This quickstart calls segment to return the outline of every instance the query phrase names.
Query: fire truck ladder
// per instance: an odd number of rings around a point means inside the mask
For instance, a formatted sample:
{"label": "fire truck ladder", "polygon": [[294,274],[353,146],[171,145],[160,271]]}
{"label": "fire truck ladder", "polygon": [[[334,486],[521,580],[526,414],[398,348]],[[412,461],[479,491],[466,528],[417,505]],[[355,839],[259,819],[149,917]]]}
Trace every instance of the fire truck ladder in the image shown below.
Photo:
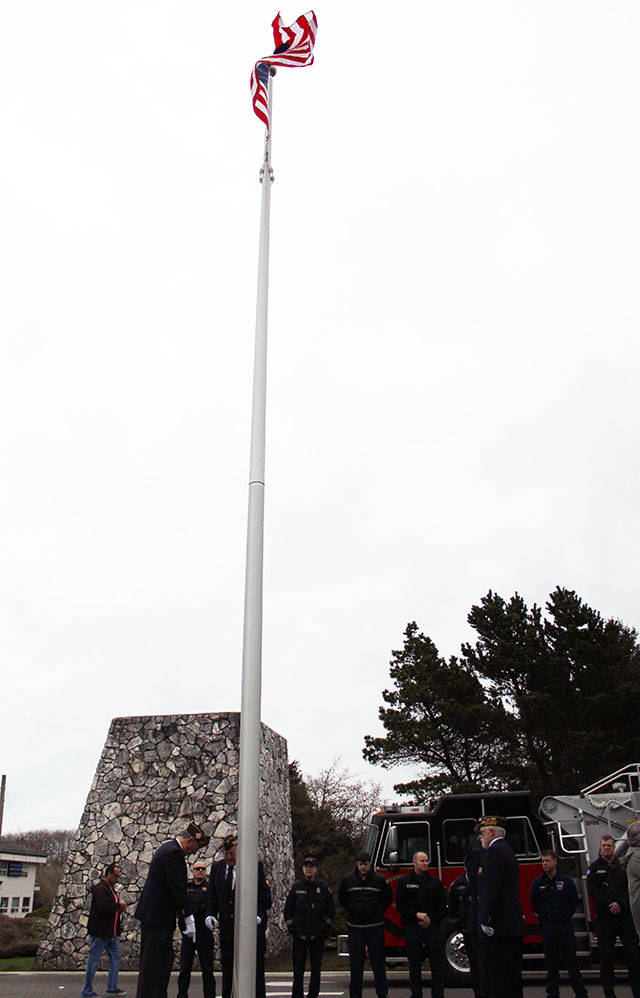
{"label": "fire truck ladder", "polygon": [[558,852],[566,857],[577,860],[580,872],[576,878],[576,883],[585,913],[585,930],[581,928],[575,933],[579,937],[585,936],[593,946],[594,938],[588,931],[589,903],[586,885],[586,874],[589,864],[598,857],[601,838],[606,833],[621,843],[616,852],[624,852],[626,848],[626,832],[629,824],[640,817],[640,764],[633,763],[583,789],[576,795],[566,795],[550,796],[543,799],[539,810],[544,823],[549,830]]}

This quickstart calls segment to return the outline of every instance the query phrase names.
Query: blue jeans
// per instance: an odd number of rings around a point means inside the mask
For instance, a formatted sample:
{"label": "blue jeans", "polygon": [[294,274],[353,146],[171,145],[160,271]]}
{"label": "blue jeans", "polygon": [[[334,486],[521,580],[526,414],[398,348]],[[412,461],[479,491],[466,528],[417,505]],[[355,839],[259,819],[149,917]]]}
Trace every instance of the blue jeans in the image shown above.
{"label": "blue jeans", "polygon": [[91,941],[87,963],[86,972],[81,995],[86,996],[93,992],[93,980],[103,954],[106,950],[108,957],[108,971],[107,992],[118,991],[118,975],[121,950],[118,936],[110,938],[91,937]]}

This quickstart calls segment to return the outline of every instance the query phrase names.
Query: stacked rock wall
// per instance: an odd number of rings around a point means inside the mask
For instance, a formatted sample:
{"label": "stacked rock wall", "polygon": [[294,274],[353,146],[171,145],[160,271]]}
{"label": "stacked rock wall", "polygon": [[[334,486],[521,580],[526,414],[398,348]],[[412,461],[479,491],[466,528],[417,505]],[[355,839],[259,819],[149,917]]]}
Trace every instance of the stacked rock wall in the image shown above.
{"label": "stacked rock wall", "polygon": [[[135,970],[138,965],[140,925],[132,916],[155,850],[187,825],[192,816],[212,838],[204,854],[208,864],[220,857],[223,837],[237,828],[239,713],[199,714],[118,718],[113,720],[61,880],[44,937],[37,954],[36,966],[43,969],[76,970],[85,967],[89,944],[87,925],[91,886],[99,879],[108,863],[117,861],[122,875],[117,894],[129,906],[124,921],[121,968]],[[287,750],[286,740],[263,724],[261,735],[259,849],[274,896],[267,937],[269,952],[281,948],[286,938],[281,915],[286,893],[293,879],[293,864]],[[176,952],[181,937],[175,933]]]}

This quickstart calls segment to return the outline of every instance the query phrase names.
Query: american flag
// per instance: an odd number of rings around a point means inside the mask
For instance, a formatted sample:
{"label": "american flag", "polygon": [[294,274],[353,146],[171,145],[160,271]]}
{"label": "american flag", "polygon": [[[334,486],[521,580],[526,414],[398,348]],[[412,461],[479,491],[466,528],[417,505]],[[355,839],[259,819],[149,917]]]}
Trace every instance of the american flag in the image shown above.
{"label": "american flag", "polygon": [[251,76],[251,89],[254,112],[269,130],[268,88],[269,66],[300,67],[311,65],[314,60],[313,51],[317,30],[317,21],[313,10],[306,14],[299,16],[291,26],[285,27],[279,12],[272,23],[275,50],[273,55],[265,57],[256,63]]}

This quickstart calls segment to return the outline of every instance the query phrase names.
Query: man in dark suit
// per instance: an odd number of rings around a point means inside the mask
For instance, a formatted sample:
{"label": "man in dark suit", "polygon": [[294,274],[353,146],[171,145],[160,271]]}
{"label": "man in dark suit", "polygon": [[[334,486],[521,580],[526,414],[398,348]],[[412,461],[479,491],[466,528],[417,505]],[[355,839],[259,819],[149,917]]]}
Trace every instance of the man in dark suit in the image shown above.
{"label": "man in dark suit", "polygon": [[166,998],[173,962],[173,938],[177,916],[184,920],[184,933],[195,939],[195,922],[187,890],[187,870],[185,858],[208,844],[209,838],[195,822],[191,822],[185,830],[157,850],[151,862],[148,875],[137,906],[134,917],[140,921],[142,930],[139,973],[137,987],[137,998]]}
{"label": "man in dark suit", "polygon": [[478,918],[482,942],[483,967],[487,998],[522,998],[522,955],[524,928],[524,918],[519,897],[519,878],[518,863],[511,847],[504,839],[505,831],[498,818],[484,818],[480,823],[480,838],[484,851],[481,865],[478,870]]}
{"label": "man in dark suit", "polygon": [[[209,880],[209,898],[205,923],[211,931],[218,925],[220,942],[220,955],[222,971],[222,998],[231,998],[233,982],[234,944],[234,919],[237,851],[238,840],[236,835],[228,835],[223,842],[224,858],[213,864]],[[258,912],[256,983],[256,998],[265,998],[266,993],[265,976],[265,961],[267,913],[271,906],[271,893],[269,885],[265,877],[263,865],[258,862],[258,895],[257,902]]]}

